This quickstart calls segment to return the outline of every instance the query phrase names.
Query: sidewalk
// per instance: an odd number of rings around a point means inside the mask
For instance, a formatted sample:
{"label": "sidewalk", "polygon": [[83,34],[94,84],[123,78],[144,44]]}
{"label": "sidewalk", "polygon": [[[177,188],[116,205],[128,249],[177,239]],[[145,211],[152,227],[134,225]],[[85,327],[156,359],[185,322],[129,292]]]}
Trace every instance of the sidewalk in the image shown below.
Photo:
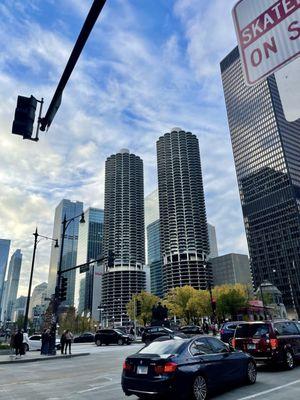
{"label": "sidewalk", "polygon": [[70,355],[62,355],[57,353],[57,355],[50,356],[40,355],[39,352],[35,352],[31,351],[33,352],[27,352],[26,355],[22,356],[21,358],[15,359],[15,355],[0,355],[0,365],[2,364],[25,363],[33,362],[46,361],[60,359],[66,359],[83,356],[87,356],[91,354],[87,352],[85,353],[77,353]]}

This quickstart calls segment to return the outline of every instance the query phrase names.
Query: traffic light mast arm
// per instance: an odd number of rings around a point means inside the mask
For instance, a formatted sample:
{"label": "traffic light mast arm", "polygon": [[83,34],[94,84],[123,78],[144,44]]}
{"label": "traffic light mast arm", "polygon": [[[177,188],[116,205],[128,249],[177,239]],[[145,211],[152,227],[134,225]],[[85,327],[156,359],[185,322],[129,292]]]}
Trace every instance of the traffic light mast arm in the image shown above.
{"label": "traffic light mast arm", "polygon": [[85,266],[88,265],[96,263],[102,262],[108,258],[105,256],[103,256],[98,259],[92,260],[83,264],[78,265],[73,267],[68,268],[61,271],[60,274],[74,270]]}
{"label": "traffic light mast arm", "polygon": [[89,36],[105,4],[106,0],[94,0],[91,8],[78,37],[67,64],[59,82],[45,117],[41,119],[41,123],[40,130],[44,131],[49,128],[61,103],[63,91],[72,73]]}

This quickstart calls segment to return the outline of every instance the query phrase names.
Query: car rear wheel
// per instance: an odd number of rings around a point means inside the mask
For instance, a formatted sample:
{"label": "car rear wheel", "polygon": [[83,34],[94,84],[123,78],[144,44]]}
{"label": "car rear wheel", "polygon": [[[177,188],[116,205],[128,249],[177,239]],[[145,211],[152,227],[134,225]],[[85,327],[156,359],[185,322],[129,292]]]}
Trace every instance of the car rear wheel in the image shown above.
{"label": "car rear wheel", "polygon": [[254,362],[250,361],[248,364],[247,371],[247,383],[250,384],[254,384],[256,382],[257,376],[257,370],[256,366]]}
{"label": "car rear wheel", "polygon": [[287,352],[286,350],[285,356],[285,360],[284,362],[285,366],[288,370],[292,370],[294,368],[295,364],[294,356],[293,356],[292,352],[288,350]]}
{"label": "car rear wheel", "polygon": [[102,343],[98,338],[96,341],[96,344],[98,347],[102,345]]}
{"label": "car rear wheel", "polygon": [[196,400],[206,400],[208,396],[208,392],[207,385],[205,378],[202,375],[198,375],[195,379],[193,383],[193,399]]}

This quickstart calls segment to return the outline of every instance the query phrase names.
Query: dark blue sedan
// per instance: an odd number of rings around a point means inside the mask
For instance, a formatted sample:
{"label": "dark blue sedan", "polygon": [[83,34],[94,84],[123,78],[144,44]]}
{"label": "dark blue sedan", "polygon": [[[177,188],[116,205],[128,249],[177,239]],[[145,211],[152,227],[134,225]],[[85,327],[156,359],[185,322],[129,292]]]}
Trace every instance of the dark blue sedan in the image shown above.
{"label": "dark blue sedan", "polygon": [[250,384],[255,384],[257,372],[255,361],[250,355],[230,349],[226,344],[215,338],[207,336],[198,336],[191,339],[175,339],[153,342],[135,354],[127,357],[123,365],[122,386],[124,393],[129,396],[135,395],[142,399],[155,399],[170,395],[175,399],[184,399],[205,400],[210,392],[232,383],[239,383],[244,382]]}

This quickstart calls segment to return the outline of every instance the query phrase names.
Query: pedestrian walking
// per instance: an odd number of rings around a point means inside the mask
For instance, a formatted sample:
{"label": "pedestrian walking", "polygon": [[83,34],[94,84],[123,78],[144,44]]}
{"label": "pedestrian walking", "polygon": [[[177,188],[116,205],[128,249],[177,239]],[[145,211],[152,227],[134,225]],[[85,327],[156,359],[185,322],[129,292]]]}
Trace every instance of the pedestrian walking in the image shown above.
{"label": "pedestrian walking", "polygon": [[64,350],[66,345],[66,331],[64,330],[61,336],[60,342],[61,346],[61,354],[64,354]]}
{"label": "pedestrian walking", "polygon": [[15,334],[17,333],[13,332],[12,333],[10,339],[10,356],[12,359],[15,352]]}
{"label": "pedestrian walking", "polygon": [[73,333],[68,330],[66,330],[65,336],[66,340],[65,349],[65,354],[67,354],[67,351],[69,347],[69,354],[71,354],[71,345],[73,338]]}
{"label": "pedestrian walking", "polygon": [[204,334],[209,334],[209,326],[206,320],[207,319],[204,319],[202,327]]}
{"label": "pedestrian walking", "polygon": [[16,357],[16,358],[20,358],[24,353],[23,348],[23,334],[19,328],[14,338],[15,351]]}
{"label": "pedestrian walking", "polygon": [[42,332],[41,343],[41,355],[48,355],[49,349],[50,336],[50,332],[49,329],[44,329],[43,334]]}

